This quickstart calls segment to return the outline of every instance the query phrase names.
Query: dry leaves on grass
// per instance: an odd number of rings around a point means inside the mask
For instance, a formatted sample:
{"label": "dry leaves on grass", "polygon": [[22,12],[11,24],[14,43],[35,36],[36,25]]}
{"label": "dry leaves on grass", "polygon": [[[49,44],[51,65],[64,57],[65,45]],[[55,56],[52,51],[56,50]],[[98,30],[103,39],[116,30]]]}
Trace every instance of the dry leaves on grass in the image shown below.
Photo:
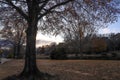
{"label": "dry leaves on grass", "polygon": [[[120,80],[120,61],[116,61],[108,60],[110,61],[104,60],[37,60],[37,63],[39,68],[42,72],[46,72],[52,75],[58,76],[57,77],[61,80]],[[23,67],[23,62],[24,64],[23,60],[11,60],[11,61],[6,63],[2,65],[0,65],[0,79],[2,79],[3,78],[11,75],[20,73],[20,71],[21,71]]]}

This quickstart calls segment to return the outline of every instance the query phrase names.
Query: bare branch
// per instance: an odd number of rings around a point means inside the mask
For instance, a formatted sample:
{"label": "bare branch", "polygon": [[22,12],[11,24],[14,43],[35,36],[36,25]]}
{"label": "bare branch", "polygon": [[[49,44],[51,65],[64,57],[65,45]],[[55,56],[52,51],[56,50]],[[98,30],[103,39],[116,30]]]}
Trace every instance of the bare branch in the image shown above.
{"label": "bare branch", "polygon": [[0,1],[0,3],[7,4],[8,4],[8,3],[4,1]]}
{"label": "bare branch", "polygon": [[39,19],[44,16],[51,12],[51,10],[56,8],[57,7],[62,6],[60,5],[64,5],[72,1],[75,1],[73,0],[68,0],[57,4],[46,10],[46,12],[44,12],[44,13],[40,15],[38,19]]}
{"label": "bare branch", "polygon": [[43,4],[40,6],[39,11],[41,11],[46,5],[49,1],[50,0],[45,0]]}
{"label": "bare branch", "polygon": [[27,21],[28,19],[27,13],[26,15],[19,7],[18,7],[13,4],[14,3],[10,1],[12,0],[6,0],[7,3],[19,12],[19,14],[21,14]]}

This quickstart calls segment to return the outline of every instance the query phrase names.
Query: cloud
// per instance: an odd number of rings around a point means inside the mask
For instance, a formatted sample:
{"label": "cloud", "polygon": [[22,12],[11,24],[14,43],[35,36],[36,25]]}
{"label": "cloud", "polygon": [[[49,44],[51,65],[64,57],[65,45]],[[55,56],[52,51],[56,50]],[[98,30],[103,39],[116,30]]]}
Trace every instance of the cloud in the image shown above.
{"label": "cloud", "polygon": [[104,34],[111,33],[111,30],[109,28],[105,28],[103,29],[102,30],[103,35]]}
{"label": "cloud", "polygon": [[52,41],[40,40],[36,40],[36,47],[39,47],[44,45],[48,45],[52,43]]}
{"label": "cloud", "polygon": [[111,30],[108,28],[103,28],[105,29],[100,29],[99,32],[101,34],[106,34],[111,33]]}
{"label": "cloud", "polygon": [[63,42],[63,38],[60,36],[56,36],[48,35],[44,35],[38,32],[36,39],[37,40],[41,40],[54,42],[59,43],[59,42]]}
{"label": "cloud", "polygon": [[63,42],[63,38],[60,36],[56,36],[48,35],[44,35],[39,32],[38,33],[36,39],[36,47],[38,47],[44,45],[48,45],[54,42],[58,44],[58,43]]}
{"label": "cloud", "polygon": [[115,28],[117,27],[113,28],[108,28],[100,29],[99,32],[100,34],[104,34],[115,33],[119,33],[120,31],[119,32],[120,28]]}

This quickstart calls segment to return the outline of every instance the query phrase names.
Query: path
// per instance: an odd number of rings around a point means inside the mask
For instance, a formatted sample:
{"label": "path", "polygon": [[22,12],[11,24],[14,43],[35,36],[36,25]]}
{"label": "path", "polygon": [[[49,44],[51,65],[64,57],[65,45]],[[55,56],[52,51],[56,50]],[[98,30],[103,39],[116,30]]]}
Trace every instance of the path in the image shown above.
{"label": "path", "polygon": [[0,58],[0,64],[2,64],[8,61],[10,61],[10,59],[4,58]]}

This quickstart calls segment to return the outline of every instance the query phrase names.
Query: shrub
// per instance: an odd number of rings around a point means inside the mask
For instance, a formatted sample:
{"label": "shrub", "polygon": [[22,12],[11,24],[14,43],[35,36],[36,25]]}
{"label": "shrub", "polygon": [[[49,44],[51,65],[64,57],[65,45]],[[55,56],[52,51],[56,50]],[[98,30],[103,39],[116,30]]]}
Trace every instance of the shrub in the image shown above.
{"label": "shrub", "polygon": [[13,56],[13,53],[9,53],[7,56],[7,58],[13,58],[14,54]]}
{"label": "shrub", "polygon": [[53,59],[62,60],[63,59],[67,59],[67,57],[66,52],[64,48],[57,48],[53,50],[50,54],[50,58]]}
{"label": "shrub", "polygon": [[112,54],[112,58],[113,56],[114,58],[118,56],[117,55],[116,53],[110,53]]}

